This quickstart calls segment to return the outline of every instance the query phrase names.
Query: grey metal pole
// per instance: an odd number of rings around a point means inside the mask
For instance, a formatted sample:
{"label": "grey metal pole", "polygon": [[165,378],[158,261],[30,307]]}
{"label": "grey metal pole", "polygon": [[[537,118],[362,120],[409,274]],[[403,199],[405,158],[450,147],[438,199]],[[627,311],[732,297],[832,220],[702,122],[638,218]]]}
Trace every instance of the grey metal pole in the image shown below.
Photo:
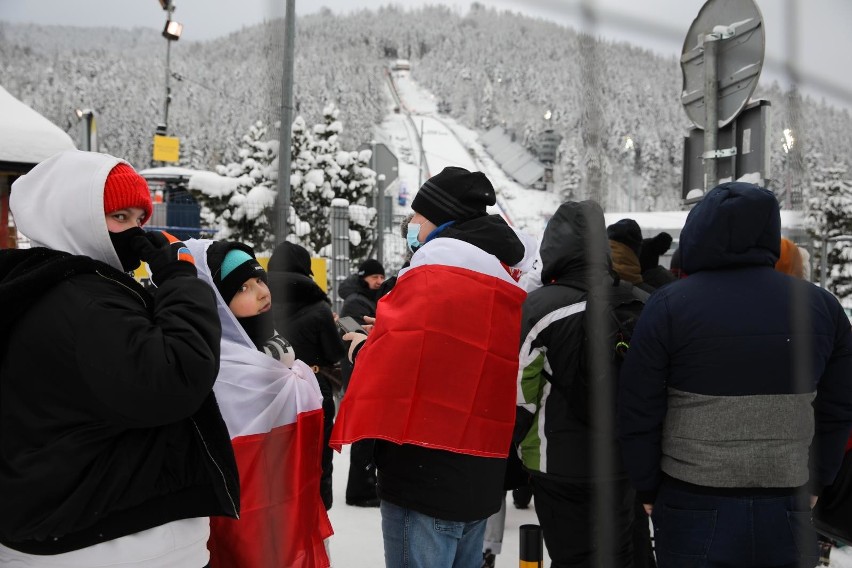
{"label": "grey metal pole", "polygon": [[333,310],[339,314],[343,301],[338,292],[339,284],[348,277],[351,271],[350,265],[349,216],[348,208],[350,202],[341,198],[334,198],[331,204],[331,235],[332,253],[331,274],[329,279],[331,284],[331,296],[333,304]]}
{"label": "grey metal pole", "polygon": [[167,38],[166,66],[165,71],[165,89],[164,112],[164,135],[168,134],[168,116],[170,100],[170,47],[172,42],[173,41]]}
{"label": "grey metal pole", "polygon": [[288,231],[287,223],[291,201],[291,188],[290,183],[293,110],[293,87],[295,39],[295,0],[287,0],[285,16],[285,46],[282,89],[279,158],[278,193],[276,200],[275,231],[276,241],[283,241]]}
{"label": "grey metal pole", "polygon": [[385,261],[384,254],[384,234],[386,221],[385,218],[385,186],[386,176],[383,174],[379,174],[376,180],[376,208],[377,212],[376,223],[376,232],[377,236],[376,243],[376,258],[384,265]]}
{"label": "grey metal pole", "polygon": [[717,103],[718,91],[717,68],[717,57],[719,42],[721,38],[720,34],[709,34],[704,37],[704,93],[705,115],[704,138],[704,187],[705,193],[717,185],[717,160],[715,153],[717,149],[718,127],[718,114]]}
{"label": "grey metal pole", "polygon": [[423,145],[424,122],[421,118],[421,127],[418,135],[420,142],[420,158],[418,178],[418,190],[424,182],[424,157],[425,151]]}

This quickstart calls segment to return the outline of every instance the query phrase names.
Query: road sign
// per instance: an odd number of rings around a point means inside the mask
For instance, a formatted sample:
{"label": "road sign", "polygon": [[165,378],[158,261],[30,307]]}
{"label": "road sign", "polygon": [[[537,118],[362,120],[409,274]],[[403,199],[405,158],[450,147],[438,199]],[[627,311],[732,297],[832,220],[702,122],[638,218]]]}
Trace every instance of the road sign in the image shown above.
{"label": "road sign", "polygon": [[[727,126],[718,130],[718,145],[725,148],[733,148],[737,151],[718,160],[717,170],[719,183],[745,178],[750,182],[766,187],[770,177],[770,151],[769,144],[771,103],[767,100],[759,99],[748,104],[742,112]],[[699,202],[705,193],[704,170],[703,164],[704,144],[703,131],[693,127],[684,141],[682,197],[686,204]]]}
{"label": "road sign", "polygon": [[153,160],[165,162],[179,162],[179,151],[180,143],[179,138],[159,135],[155,135],[153,145]]}
{"label": "road sign", "polygon": [[370,167],[376,171],[377,175],[384,175],[385,187],[389,186],[398,176],[398,159],[385,144],[381,143],[370,144],[366,143],[359,146],[358,150],[373,150],[373,157],[371,158]]}
{"label": "road sign", "polygon": [[681,59],[683,79],[682,103],[687,114],[697,128],[705,129],[705,63],[712,44],[715,55],[715,73],[718,128],[723,127],[730,123],[744,107],[756,87],[764,59],[765,34],[761,13],[753,0],[707,0],[690,27],[684,42]]}

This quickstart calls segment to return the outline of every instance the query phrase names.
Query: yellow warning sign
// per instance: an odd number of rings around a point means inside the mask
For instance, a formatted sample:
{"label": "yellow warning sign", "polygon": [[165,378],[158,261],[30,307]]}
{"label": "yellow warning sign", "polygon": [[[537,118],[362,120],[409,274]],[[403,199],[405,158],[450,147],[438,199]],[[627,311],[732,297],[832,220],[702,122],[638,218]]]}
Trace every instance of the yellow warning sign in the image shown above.
{"label": "yellow warning sign", "polygon": [[179,162],[179,154],[180,142],[179,138],[159,135],[155,135],[153,143],[153,160],[165,162]]}

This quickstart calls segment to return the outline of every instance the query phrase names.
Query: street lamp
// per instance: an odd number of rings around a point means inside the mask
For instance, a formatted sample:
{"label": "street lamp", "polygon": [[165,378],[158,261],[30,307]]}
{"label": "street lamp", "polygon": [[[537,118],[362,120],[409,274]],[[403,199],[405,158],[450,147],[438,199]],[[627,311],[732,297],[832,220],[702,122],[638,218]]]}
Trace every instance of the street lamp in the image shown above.
{"label": "street lamp", "polygon": [[793,135],[793,131],[789,128],[785,128],[783,131],[784,141],[782,148],[785,153],[789,153],[792,149],[795,143],[795,139]]}
{"label": "street lamp", "polygon": [[171,98],[170,89],[170,51],[171,43],[179,39],[183,28],[182,24],[173,20],[172,16],[175,9],[174,3],[170,0],[159,0],[160,5],[167,13],[167,19],[162,34],[167,41],[166,61],[165,84],[164,118],[162,128],[157,131],[162,130],[163,135],[168,134],[168,111]]}
{"label": "street lamp", "polygon": [[85,109],[75,109],[75,114],[79,120],[83,120],[82,126],[83,130],[82,140],[85,151],[98,151],[96,125],[94,111],[87,108]]}

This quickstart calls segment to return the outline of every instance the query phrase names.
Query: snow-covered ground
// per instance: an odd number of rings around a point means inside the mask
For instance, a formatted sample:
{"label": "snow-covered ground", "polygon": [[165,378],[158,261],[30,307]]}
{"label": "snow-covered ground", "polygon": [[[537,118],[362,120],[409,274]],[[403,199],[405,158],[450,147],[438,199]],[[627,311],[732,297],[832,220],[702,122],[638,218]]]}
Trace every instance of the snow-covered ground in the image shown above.
{"label": "snow-covered ground", "polygon": [[[410,213],[410,202],[423,180],[423,176],[434,175],[447,166],[457,166],[484,172],[494,186],[498,197],[498,206],[493,209],[492,213],[502,213],[509,223],[535,237],[540,235],[547,221],[561,202],[558,196],[552,193],[524,188],[509,178],[487,153],[478,140],[479,134],[445,115],[438,115],[435,97],[415,82],[408,72],[394,72],[393,84],[401,100],[399,114],[390,109],[385,121],[379,126],[380,136],[399,159],[400,187],[405,187],[409,196],[408,204],[403,207],[397,206],[397,213]],[[420,174],[420,157],[417,137],[422,134],[424,173]]]}
{"label": "snow-covered ground", "polygon": [[[375,568],[384,566],[383,548],[379,509],[354,507],[345,504],[345,493],[349,464],[349,446],[344,446],[342,453],[334,455],[334,466],[333,481],[334,503],[329,515],[335,534],[331,538],[330,544],[332,564],[333,568]],[[505,568],[518,566],[519,540],[519,527],[524,524],[538,524],[533,501],[527,510],[518,510],[512,505],[511,495],[507,495],[507,514],[502,553],[497,557],[497,566]],[[830,568],[852,568],[852,547],[832,550]],[[544,548],[544,568],[549,567],[550,560]]]}

